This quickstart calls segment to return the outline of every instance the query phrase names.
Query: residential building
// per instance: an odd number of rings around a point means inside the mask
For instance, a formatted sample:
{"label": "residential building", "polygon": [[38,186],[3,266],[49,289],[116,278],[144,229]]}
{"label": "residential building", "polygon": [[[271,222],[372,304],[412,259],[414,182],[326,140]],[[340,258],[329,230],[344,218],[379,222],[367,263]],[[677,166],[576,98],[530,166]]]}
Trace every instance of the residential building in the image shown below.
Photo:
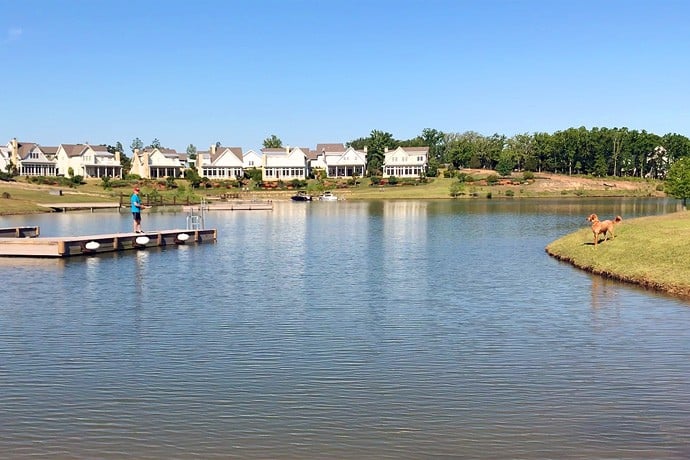
{"label": "residential building", "polygon": [[366,169],[366,148],[362,151],[358,151],[351,147],[346,147],[342,144],[317,144],[316,151],[316,158],[311,163],[312,168],[319,167],[326,170],[327,177],[332,178],[342,178],[363,177]]}
{"label": "residential building", "polygon": [[164,178],[169,177],[178,178],[183,176],[184,167],[180,159],[180,155],[175,149],[161,148],[147,148],[140,150],[135,148],[131,162],[130,174],[135,174],[143,178],[150,179]]}
{"label": "residential building", "polygon": [[428,162],[428,157],[429,147],[399,147],[394,150],[390,151],[387,147],[384,152],[383,176],[388,177],[393,176],[401,178],[410,177],[414,177],[419,178],[421,175],[426,173]]}
{"label": "residential building", "polygon": [[212,179],[236,179],[244,177],[244,165],[242,147],[227,147],[212,145],[209,151],[205,152],[197,152],[196,166],[200,176]]}
{"label": "residential building", "polygon": [[295,179],[304,180],[308,177],[308,148],[290,148],[289,146],[285,148],[262,148],[262,179],[265,181],[290,181]]}
{"label": "residential building", "polygon": [[117,177],[122,178],[122,167],[120,161],[120,152],[110,153],[105,145],[94,146],[89,144],[61,144],[56,150],[57,174],[68,176],[71,172],[75,176],[81,176],[85,178]]}
{"label": "residential building", "polygon": [[7,146],[0,146],[0,171],[4,173],[8,171],[8,167],[11,163],[11,148]]}
{"label": "residential building", "polygon": [[262,165],[262,156],[255,151],[251,149],[245,153],[243,157],[243,166],[245,170],[254,168],[261,169]]}
{"label": "residential building", "polygon": [[[18,174],[25,176],[55,176],[57,173],[57,166],[55,157],[56,147],[42,147],[35,143],[25,142],[19,142],[15,138],[8,143],[6,148],[9,161],[15,166]],[[4,171],[6,171],[7,166],[5,165]]]}

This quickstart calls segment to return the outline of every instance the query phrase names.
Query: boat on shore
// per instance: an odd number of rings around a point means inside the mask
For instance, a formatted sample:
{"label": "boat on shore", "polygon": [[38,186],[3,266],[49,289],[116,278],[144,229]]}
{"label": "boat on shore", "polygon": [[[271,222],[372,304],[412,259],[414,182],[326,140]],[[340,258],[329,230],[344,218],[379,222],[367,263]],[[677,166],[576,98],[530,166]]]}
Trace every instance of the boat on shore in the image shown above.
{"label": "boat on shore", "polygon": [[312,196],[303,191],[299,191],[290,198],[294,201],[312,201]]}
{"label": "boat on shore", "polygon": [[324,201],[337,201],[338,199],[336,195],[332,194],[332,192],[330,191],[325,191],[319,196],[319,200]]}

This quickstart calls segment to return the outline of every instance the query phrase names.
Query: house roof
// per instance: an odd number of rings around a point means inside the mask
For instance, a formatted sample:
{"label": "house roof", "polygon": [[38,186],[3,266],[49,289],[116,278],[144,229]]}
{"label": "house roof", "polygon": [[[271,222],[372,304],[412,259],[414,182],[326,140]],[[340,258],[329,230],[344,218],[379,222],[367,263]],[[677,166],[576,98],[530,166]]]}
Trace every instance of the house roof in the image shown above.
{"label": "house roof", "polygon": [[65,152],[68,157],[75,157],[81,155],[81,154],[86,147],[84,144],[61,144],[61,146]]}
{"label": "house roof", "polygon": [[344,144],[338,143],[324,143],[316,145],[316,152],[320,153],[325,152],[344,152],[346,149]]}
{"label": "house roof", "polygon": [[427,152],[429,151],[429,147],[424,146],[422,147],[401,147],[404,151],[409,152]]}
{"label": "house roof", "polygon": [[212,154],[210,158],[212,164],[214,164],[217,160],[219,158],[227,151],[229,151],[236,157],[237,157],[241,162],[243,158],[242,149],[241,147],[226,147],[220,146],[216,148],[215,154]]}
{"label": "house roof", "polygon": [[53,155],[57,153],[58,147],[59,146],[39,146],[39,147],[44,154]]}
{"label": "house roof", "polygon": [[39,144],[27,142],[18,142],[17,144],[18,148],[18,152],[17,152],[20,159],[22,159],[26,158],[31,150]]}

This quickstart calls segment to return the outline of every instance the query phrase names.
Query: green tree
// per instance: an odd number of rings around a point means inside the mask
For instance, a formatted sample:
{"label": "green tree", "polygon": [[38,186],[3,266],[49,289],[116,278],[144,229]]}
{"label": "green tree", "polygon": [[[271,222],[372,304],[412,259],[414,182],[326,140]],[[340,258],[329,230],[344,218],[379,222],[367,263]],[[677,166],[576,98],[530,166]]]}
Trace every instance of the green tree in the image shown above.
{"label": "green tree", "polygon": [[445,133],[435,129],[425,128],[422,132],[421,138],[422,138],[424,145],[429,147],[429,160],[434,159],[438,162],[443,158],[445,139]]}
{"label": "green tree", "polygon": [[496,166],[496,170],[501,176],[505,177],[510,175],[515,166],[515,161],[514,161],[512,152],[506,150],[500,155],[499,160]]}
{"label": "green tree", "polygon": [[669,170],[665,183],[665,188],[668,193],[675,198],[682,199],[683,205],[685,208],[688,197],[690,199],[690,157],[683,157],[672,164]]}
{"label": "green tree", "polygon": [[193,144],[189,144],[187,147],[186,152],[188,156],[188,158],[193,160],[196,159],[197,153],[197,149]]}
{"label": "green tree", "polygon": [[153,149],[157,148],[161,148],[161,146],[160,142],[158,138],[154,138],[149,147]]}
{"label": "green tree", "polygon": [[140,138],[136,137],[132,142],[130,146],[132,152],[133,154],[135,150],[142,150],[144,146],[144,145]]}
{"label": "green tree", "polygon": [[271,136],[263,140],[263,147],[266,148],[282,148],[282,142],[280,138],[279,138],[274,134],[271,135]]}

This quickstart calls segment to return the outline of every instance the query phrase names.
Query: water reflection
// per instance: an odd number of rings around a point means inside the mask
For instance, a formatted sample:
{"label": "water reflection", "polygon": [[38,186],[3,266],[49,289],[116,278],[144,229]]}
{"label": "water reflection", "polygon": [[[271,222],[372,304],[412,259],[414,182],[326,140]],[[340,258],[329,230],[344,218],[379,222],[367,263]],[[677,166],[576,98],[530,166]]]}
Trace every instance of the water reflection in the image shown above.
{"label": "water reflection", "polygon": [[[0,312],[0,454],[10,458],[438,458],[686,458],[690,435],[686,420],[688,412],[690,313],[687,303],[584,273],[545,255],[544,246],[557,237],[585,226],[584,217],[594,207],[602,214],[664,213],[674,206],[601,200],[512,201],[508,200],[401,202],[277,203],[273,212],[209,213],[206,225],[219,229],[218,243],[141,250],[64,260],[0,259],[0,274],[5,286]],[[53,226],[52,216],[31,221],[51,233],[103,232],[129,223],[128,216],[104,215],[98,227],[68,213]],[[159,213],[147,216],[148,228],[178,228],[185,216]]]}

